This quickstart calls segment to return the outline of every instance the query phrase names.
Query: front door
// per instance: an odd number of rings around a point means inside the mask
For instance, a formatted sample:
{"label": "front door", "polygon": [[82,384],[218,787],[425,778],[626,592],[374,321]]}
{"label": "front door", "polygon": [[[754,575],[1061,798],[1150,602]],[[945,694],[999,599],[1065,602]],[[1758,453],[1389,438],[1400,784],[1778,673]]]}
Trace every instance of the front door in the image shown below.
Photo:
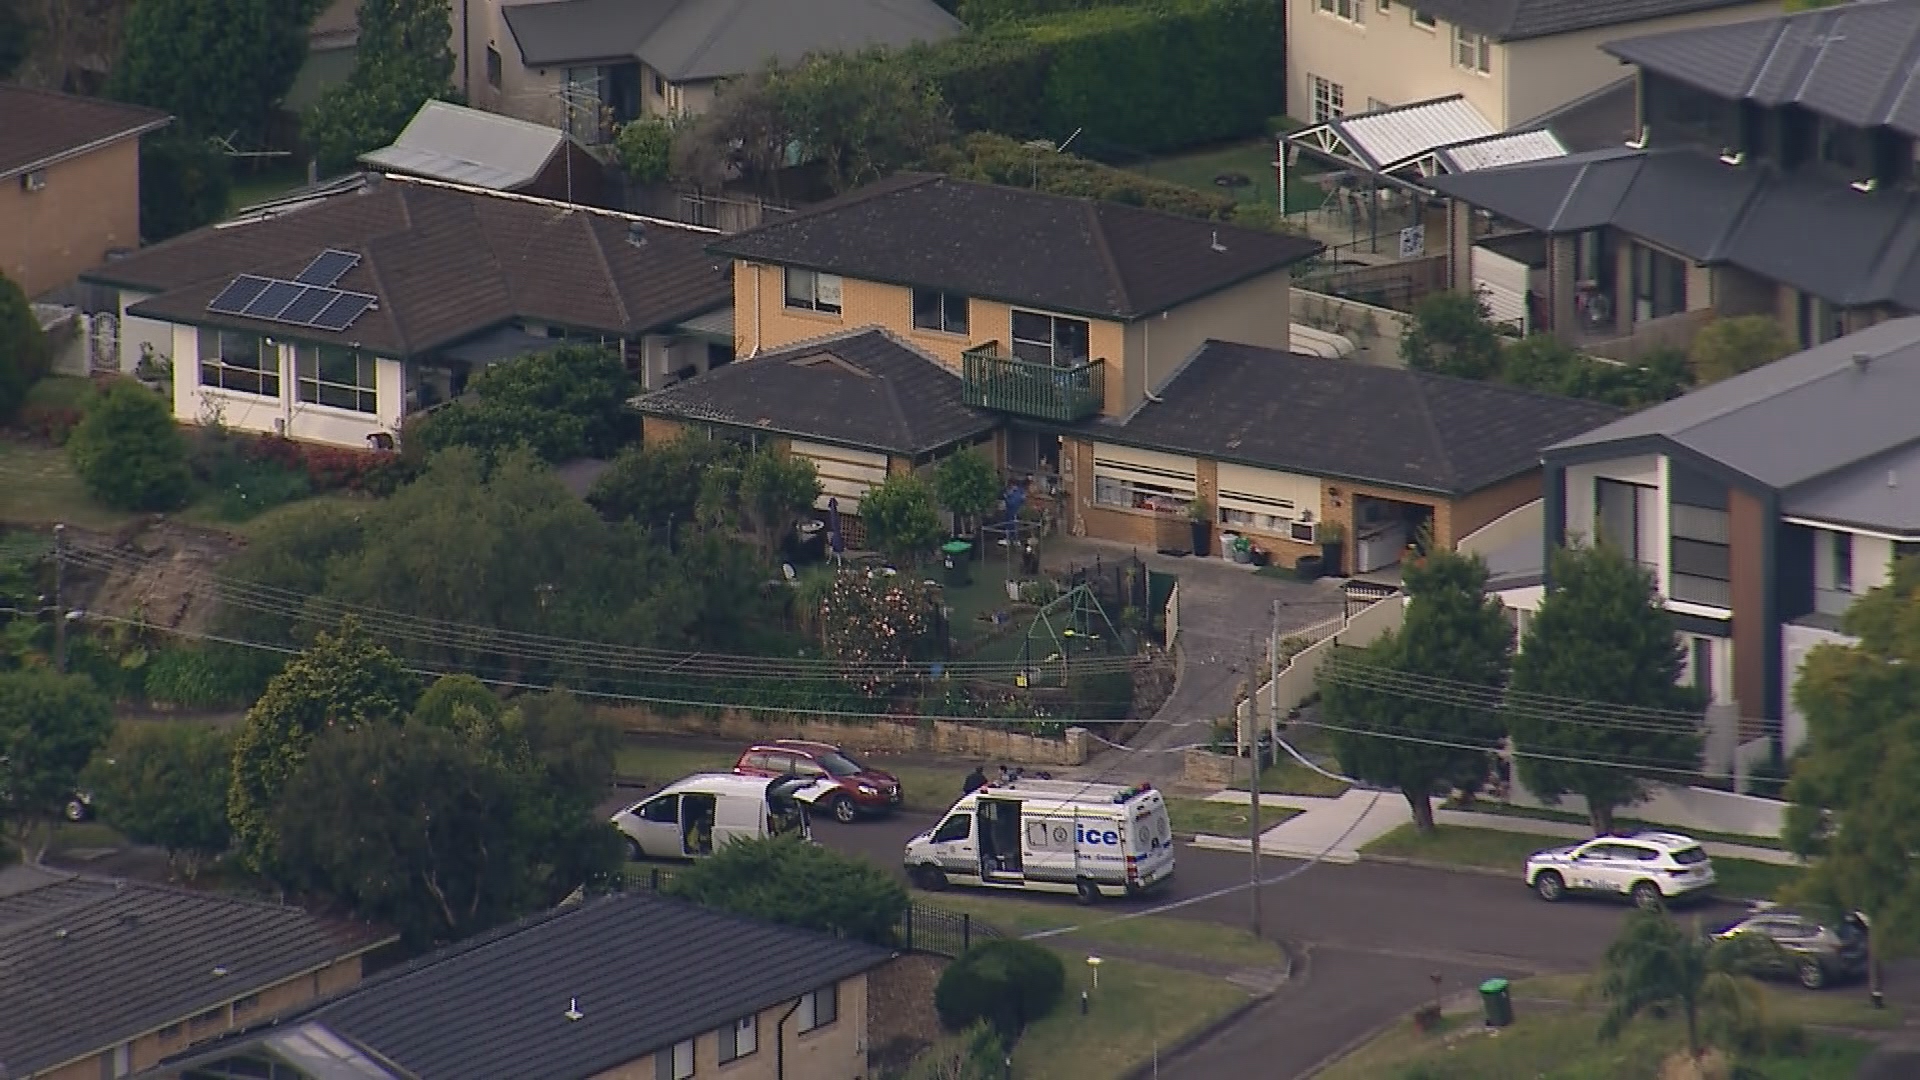
{"label": "front door", "polygon": [[979,804],[979,846],[982,877],[995,880],[1020,879],[1023,873],[1021,823],[1020,818],[1021,804],[1018,800],[980,799]]}

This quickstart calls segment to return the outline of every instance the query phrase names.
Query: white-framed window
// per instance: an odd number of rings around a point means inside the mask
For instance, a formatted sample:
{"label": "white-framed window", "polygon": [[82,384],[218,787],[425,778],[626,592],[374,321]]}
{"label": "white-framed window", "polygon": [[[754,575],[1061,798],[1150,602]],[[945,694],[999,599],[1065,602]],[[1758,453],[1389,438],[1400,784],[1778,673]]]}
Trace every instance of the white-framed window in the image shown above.
{"label": "white-framed window", "polygon": [[1011,313],[1010,324],[1011,349],[1015,356],[1024,360],[1061,367],[1070,367],[1090,359],[1090,324],[1085,320],[1014,309]]}
{"label": "white-framed window", "polygon": [[1359,23],[1364,22],[1364,11],[1366,0],[1318,0],[1319,11],[1350,22]]}
{"label": "white-framed window", "polygon": [[1136,480],[1097,475],[1095,479],[1095,503],[1107,507],[1150,511],[1160,513],[1184,513],[1193,499],[1193,494],[1173,487]]}
{"label": "white-framed window", "polygon": [[305,403],[371,414],[377,412],[377,359],[347,347],[334,345],[299,345],[295,353],[298,400]]}
{"label": "white-framed window", "polygon": [[1415,7],[1410,13],[1410,20],[1413,25],[1430,30],[1437,30],[1437,21],[1436,17]]}
{"label": "white-framed window", "polygon": [[1313,115],[1312,120],[1316,123],[1324,123],[1344,116],[1344,90],[1343,86],[1316,75],[1310,77]]}
{"label": "white-framed window", "polygon": [[803,995],[795,1019],[798,1033],[806,1033],[834,1023],[838,1017],[838,984],[836,983]]}
{"label": "white-framed window", "polygon": [[1381,13],[1390,13],[1392,9],[1392,0],[1376,0],[1377,10]]}
{"label": "white-framed window", "polygon": [[1452,33],[1455,64],[1462,68],[1482,73],[1490,73],[1491,59],[1491,42],[1487,35],[1469,31],[1458,24],[1452,24]]}
{"label": "white-framed window", "polygon": [[912,292],[912,311],[913,325],[918,329],[961,335],[968,334],[968,297],[963,294],[938,290],[915,288]]}
{"label": "white-framed window", "polygon": [[277,398],[281,395],[278,348],[268,344],[261,336],[245,332],[203,329],[199,332],[200,384],[225,390]]}
{"label": "white-framed window", "polygon": [[689,1039],[656,1052],[656,1080],[689,1080],[695,1073],[694,1041]]}
{"label": "white-framed window", "polygon": [[785,307],[835,314],[842,312],[842,279],[837,275],[789,267],[785,271]]}
{"label": "white-framed window", "polygon": [[739,1019],[718,1030],[719,1064],[725,1064],[754,1053],[757,1049],[757,1013]]}

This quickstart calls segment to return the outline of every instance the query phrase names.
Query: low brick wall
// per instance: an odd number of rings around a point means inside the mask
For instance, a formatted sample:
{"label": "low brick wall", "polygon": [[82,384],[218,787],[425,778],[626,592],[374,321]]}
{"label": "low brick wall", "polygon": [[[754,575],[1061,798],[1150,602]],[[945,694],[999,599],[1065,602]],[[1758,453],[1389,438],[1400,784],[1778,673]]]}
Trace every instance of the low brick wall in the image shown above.
{"label": "low brick wall", "polygon": [[924,754],[967,758],[995,764],[1080,766],[1088,759],[1091,739],[1086,728],[1069,727],[1060,739],[934,719],[857,721],[728,710],[715,714],[664,714],[639,705],[609,708],[605,712],[630,733],[709,737],[744,742],[774,738],[797,738],[828,742],[857,751]]}
{"label": "low brick wall", "polygon": [[1239,782],[1245,782],[1249,776],[1246,758],[1216,753],[1204,750],[1190,749],[1184,752],[1182,782],[1189,785],[1224,788]]}

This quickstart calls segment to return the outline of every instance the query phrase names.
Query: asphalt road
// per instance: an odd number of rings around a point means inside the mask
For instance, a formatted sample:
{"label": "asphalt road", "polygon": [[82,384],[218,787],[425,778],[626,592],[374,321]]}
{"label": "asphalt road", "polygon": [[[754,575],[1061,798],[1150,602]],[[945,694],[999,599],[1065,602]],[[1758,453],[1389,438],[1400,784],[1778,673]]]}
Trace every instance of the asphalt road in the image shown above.
{"label": "asphalt road", "polygon": [[[1199,1080],[1230,1075],[1266,1080],[1292,1080],[1433,996],[1436,973],[1444,995],[1468,990],[1488,978],[1592,969],[1627,914],[1626,906],[1602,901],[1539,902],[1515,880],[1468,873],[1371,863],[1333,865],[1274,858],[1263,861],[1263,879],[1287,878],[1262,887],[1265,935],[1285,942],[1304,958],[1291,982],[1235,1025],[1178,1059],[1162,1062],[1160,1074],[1168,1080]],[[1249,890],[1209,895],[1247,883],[1249,856],[1182,847],[1175,881],[1151,899],[1108,900],[1093,909],[1079,907],[1071,898],[1035,895],[1038,902],[1058,902],[1067,917],[1088,919],[1194,901],[1164,913],[1169,916],[1244,925],[1250,917]],[[816,821],[816,839],[898,871],[905,842],[937,819],[917,814],[846,825]],[[1894,969],[1887,979],[1890,999],[1920,998],[1920,976]],[[1741,908],[1727,902],[1713,901],[1685,909],[1705,921],[1733,917]]]}

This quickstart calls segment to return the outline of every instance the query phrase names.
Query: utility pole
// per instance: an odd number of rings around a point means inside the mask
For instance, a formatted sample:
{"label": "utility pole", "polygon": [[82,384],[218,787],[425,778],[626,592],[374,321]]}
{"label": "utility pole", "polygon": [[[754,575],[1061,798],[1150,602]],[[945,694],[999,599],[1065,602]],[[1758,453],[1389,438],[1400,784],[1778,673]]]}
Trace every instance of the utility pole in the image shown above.
{"label": "utility pole", "polygon": [[1254,643],[1250,641],[1248,664],[1247,727],[1250,738],[1250,911],[1252,932],[1256,939],[1262,935],[1261,878],[1260,811],[1262,784],[1262,764],[1258,739],[1258,711],[1257,652],[1251,647]]}
{"label": "utility pole", "polygon": [[54,528],[54,557],[55,561],[53,591],[55,651],[55,666],[57,672],[64,674],[66,670],[66,650],[67,618],[64,591],[65,524],[56,524]]}

